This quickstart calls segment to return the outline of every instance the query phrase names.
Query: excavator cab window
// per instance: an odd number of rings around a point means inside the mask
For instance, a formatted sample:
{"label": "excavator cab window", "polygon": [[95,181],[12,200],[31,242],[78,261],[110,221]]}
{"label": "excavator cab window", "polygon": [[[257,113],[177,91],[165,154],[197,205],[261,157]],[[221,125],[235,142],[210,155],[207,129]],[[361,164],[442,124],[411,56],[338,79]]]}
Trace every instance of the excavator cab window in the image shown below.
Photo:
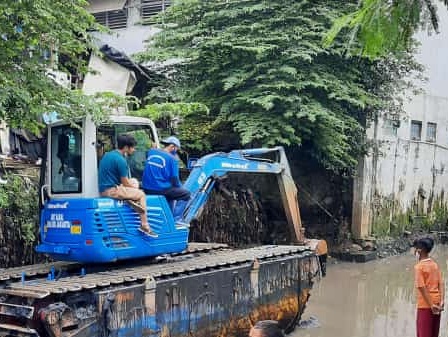
{"label": "excavator cab window", "polygon": [[55,194],[76,193],[82,193],[82,171],[81,173],[82,135],[81,130],[75,126],[66,125],[65,125],[51,127],[51,192]]}
{"label": "excavator cab window", "polygon": [[98,164],[103,154],[118,147],[116,141],[118,135],[125,134],[132,135],[137,142],[134,154],[127,158],[130,169],[131,176],[141,181],[147,152],[154,144],[154,136],[150,127],[145,125],[114,124],[110,125],[102,125],[97,130],[97,146]]}

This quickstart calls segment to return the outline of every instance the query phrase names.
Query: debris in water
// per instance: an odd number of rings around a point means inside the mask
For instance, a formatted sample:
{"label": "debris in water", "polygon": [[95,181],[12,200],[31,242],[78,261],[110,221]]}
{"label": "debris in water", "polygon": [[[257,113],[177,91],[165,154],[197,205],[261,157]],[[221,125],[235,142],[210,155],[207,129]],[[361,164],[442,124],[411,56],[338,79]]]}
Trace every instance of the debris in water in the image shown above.
{"label": "debris in water", "polygon": [[317,317],[313,316],[310,316],[308,319],[300,321],[298,325],[298,328],[305,329],[311,329],[320,327],[321,325]]}

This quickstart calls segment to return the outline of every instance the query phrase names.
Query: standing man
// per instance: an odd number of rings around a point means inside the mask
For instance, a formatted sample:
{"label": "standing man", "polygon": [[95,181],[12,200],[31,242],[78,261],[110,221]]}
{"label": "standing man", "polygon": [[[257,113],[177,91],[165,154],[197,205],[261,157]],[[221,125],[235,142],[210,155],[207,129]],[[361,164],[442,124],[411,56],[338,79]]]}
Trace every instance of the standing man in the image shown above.
{"label": "standing man", "polygon": [[178,160],[175,155],[180,148],[180,142],[178,138],[174,136],[170,136],[160,142],[165,145],[164,149],[152,149],[148,151],[147,159],[145,165],[142,181],[142,187],[146,194],[151,194],[164,195],[173,210],[174,201],[179,200],[188,201],[190,197],[190,192],[184,188],[183,188],[179,178],[179,169]]}
{"label": "standing man", "polygon": [[157,234],[151,231],[147,218],[146,209],[146,194],[138,188],[129,176],[129,167],[125,157],[133,154],[135,150],[136,142],[132,136],[128,135],[119,135],[117,138],[117,147],[119,148],[106,153],[101,159],[99,166],[99,191],[102,196],[109,197],[120,200],[125,200],[130,203],[133,207],[139,211],[141,219],[140,231],[152,237],[157,237]]}

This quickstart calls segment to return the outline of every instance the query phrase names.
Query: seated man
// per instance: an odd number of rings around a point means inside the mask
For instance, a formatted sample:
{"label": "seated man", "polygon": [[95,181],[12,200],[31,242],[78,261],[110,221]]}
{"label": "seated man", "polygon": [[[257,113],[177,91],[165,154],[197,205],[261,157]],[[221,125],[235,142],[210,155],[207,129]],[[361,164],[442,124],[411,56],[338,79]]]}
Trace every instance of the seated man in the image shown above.
{"label": "seated man", "polygon": [[184,188],[183,189],[179,177],[179,169],[178,160],[175,155],[180,148],[180,142],[178,138],[174,136],[170,136],[160,142],[165,145],[164,149],[152,149],[148,151],[148,153],[144,169],[142,181],[142,187],[146,194],[151,194],[164,195],[172,208],[172,210],[174,201],[179,200],[188,201],[190,197],[190,192]]}
{"label": "seated man", "polygon": [[[146,196],[144,192],[137,188],[129,176],[129,168],[125,156],[132,155],[135,150],[136,141],[132,136],[126,135],[119,135],[117,138],[118,149],[107,152],[101,159],[99,166],[99,191],[102,196],[110,197],[116,199],[129,201],[134,207],[140,210],[141,225],[139,230],[148,235],[154,237],[158,235],[151,231],[147,218],[146,209]],[[139,204],[136,204],[137,200]]]}

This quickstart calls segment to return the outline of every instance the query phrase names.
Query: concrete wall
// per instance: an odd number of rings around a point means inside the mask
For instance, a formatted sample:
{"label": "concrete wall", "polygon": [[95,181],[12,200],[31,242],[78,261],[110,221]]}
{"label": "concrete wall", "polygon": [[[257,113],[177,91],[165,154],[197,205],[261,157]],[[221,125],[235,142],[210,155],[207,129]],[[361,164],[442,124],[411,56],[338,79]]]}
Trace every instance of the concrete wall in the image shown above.
{"label": "concrete wall", "polygon": [[[355,237],[360,238],[368,236],[373,233],[386,233],[398,224],[404,226],[407,221],[416,221],[423,216],[429,221],[438,220],[435,213],[446,207],[446,192],[448,188],[448,71],[447,63],[448,57],[448,10],[440,7],[441,33],[428,36],[427,32],[420,32],[417,37],[422,42],[416,59],[425,66],[425,75],[429,80],[425,83],[417,83],[424,89],[424,93],[414,97],[405,104],[406,116],[402,117],[398,124],[384,116],[380,116],[367,131],[368,138],[372,141],[373,147],[370,154],[360,161],[358,174],[354,181],[352,231]],[[422,123],[421,140],[412,140],[411,135],[411,124],[413,120]],[[429,141],[428,123],[436,123],[436,141]],[[392,228],[388,226],[392,222]]]}
{"label": "concrete wall", "polygon": [[119,29],[115,29],[110,33],[102,33],[94,32],[91,34],[98,39],[98,45],[107,44],[130,56],[136,53],[143,51],[145,48],[145,42],[156,33],[160,30],[150,25],[142,25],[140,15],[140,0],[128,0],[126,7],[128,8],[128,23],[127,28]]}

